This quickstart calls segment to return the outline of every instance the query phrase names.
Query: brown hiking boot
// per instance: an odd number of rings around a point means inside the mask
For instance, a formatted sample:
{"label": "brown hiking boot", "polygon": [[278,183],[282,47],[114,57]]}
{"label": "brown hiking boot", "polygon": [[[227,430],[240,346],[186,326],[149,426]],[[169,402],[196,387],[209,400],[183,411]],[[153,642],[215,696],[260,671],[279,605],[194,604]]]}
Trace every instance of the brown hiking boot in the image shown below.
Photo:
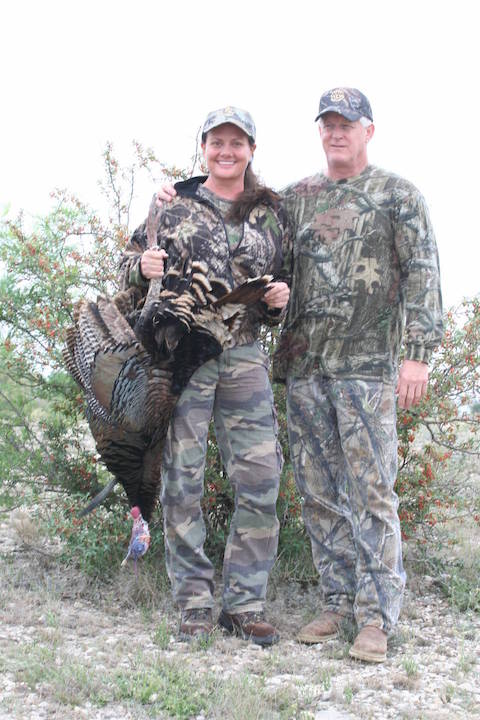
{"label": "brown hiking boot", "polygon": [[280,637],[275,628],[269,623],[265,621],[263,612],[247,612],[232,614],[228,613],[223,609],[218,621],[221,626],[231,634],[235,634],[245,640],[250,640],[259,645],[266,646],[271,645],[279,641]]}
{"label": "brown hiking boot", "polygon": [[191,609],[183,609],[181,613],[181,617],[179,633],[179,639],[183,641],[189,641],[193,639],[204,640],[210,636],[214,629],[212,612],[212,608],[195,608]]}
{"label": "brown hiking boot", "polygon": [[337,613],[330,611],[324,611],[313,621],[301,629],[297,636],[297,640],[302,643],[311,644],[320,643],[335,638],[338,634],[339,629],[345,618]]}
{"label": "brown hiking boot", "polygon": [[387,634],[379,628],[371,625],[367,625],[361,629],[356,638],[353,645],[349,651],[349,655],[354,658],[369,662],[383,662],[386,660],[387,642]]}

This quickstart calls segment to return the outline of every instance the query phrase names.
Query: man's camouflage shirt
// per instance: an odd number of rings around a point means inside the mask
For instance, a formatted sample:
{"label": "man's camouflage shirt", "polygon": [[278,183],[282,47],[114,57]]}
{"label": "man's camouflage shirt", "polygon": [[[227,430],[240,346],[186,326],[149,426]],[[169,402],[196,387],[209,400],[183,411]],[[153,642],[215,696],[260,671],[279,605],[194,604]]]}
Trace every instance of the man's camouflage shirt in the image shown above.
{"label": "man's camouflage shirt", "polygon": [[[232,248],[229,244],[225,224],[220,211],[205,197],[198,193],[199,186],[207,177],[197,177],[174,185],[178,196],[163,208],[157,236],[158,246],[168,252],[167,267],[174,266],[186,249],[192,260],[203,260],[209,267],[208,277],[221,279],[231,290],[249,278],[265,274],[278,275],[282,265],[282,243],[287,224],[282,209],[260,203],[252,210],[243,224],[238,244]],[[120,287],[125,289],[133,285],[142,288],[146,294],[149,282],[141,275],[140,264],[141,255],[147,248],[146,223],[143,223],[133,234],[122,257],[120,267]],[[258,338],[261,324],[274,325],[281,321],[284,315],[275,309],[269,309],[265,302],[260,301],[249,308],[235,339],[237,345],[251,343]]]}
{"label": "man's camouflage shirt", "polygon": [[442,336],[442,308],[437,249],[425,201],[416,188],[406,180],[373,166],[368,166],[359,176],[333,182],[323,174],[318,174],[287,187],[283,194],[289,225],[284,248],[285,270],[291,274],[291,292],[289,308],[274,361],[274,379],[284,381],[287,374],[300,377],[315,374],[336,378],[377,379],[393,383],[398,371],[398,359],[403,337],[406,358],[426,362]]}

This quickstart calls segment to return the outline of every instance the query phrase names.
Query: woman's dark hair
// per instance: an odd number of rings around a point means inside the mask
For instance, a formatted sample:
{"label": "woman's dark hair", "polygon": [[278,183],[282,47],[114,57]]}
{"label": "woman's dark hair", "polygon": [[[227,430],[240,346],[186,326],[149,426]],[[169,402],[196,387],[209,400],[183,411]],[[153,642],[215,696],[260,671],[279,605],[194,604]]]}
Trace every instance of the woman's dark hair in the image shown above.
{"label": "woman's dark hair", "polygon": [[[245,172],[244,181],[244,190],[234,202],[227,215],[226,220],[233,222],[243,222],[249,215],[256,206],[262,204],[277,207],[280,201],[280,196],[275,191],[261,183],[253,171],[250,162]],[[249,144],[252,148],[254,144],[252,138],[248,137]],[[207,133],[202,135],[202,143],[206,142]]]}
{"label": "woman's dark hair", "polygon": [[238,198],[234,202],[227,216],[227,220],[235,222],[243,222],[258,204],[269,205],[273,207],[277,207],[280,200],[280,195],[270,188],[261,183],[253,171],[250,163],[245,171],[244,182],[244,190]]}

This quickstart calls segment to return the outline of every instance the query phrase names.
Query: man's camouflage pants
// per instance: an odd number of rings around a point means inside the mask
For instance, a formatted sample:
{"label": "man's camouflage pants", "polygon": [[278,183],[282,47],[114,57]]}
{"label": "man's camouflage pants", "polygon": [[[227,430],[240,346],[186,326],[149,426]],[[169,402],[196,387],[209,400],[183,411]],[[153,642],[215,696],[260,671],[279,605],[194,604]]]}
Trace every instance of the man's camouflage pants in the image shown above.
{"label": "man's camouflage pants", "polygon": [[297,484],[303,499],[303,518],[311,540],[314,563],[320,575],[325,608],[350,618],[354,617],[359,628],[370,623],[389,633],[398,620],[405,582],[401,551],[401,535],[397,511],[398,499],[393,489],[397,470],[396,416],[394,387],[377,381],[341,380],[312,376],[303,378],[289,378],[287,382],[287,401],[290,449]]}
{"label": "man's camouflage pants", "polygon": [[229,612],[259,611],[263,609],[269,572],[276,556],[279,525],[276,514],[276,505],[282,461],[281,449],[277,439],[273,395],[268,376],[268,359],[256,342],[224,351],[218,358],[209,361],[196,371],[179,399],[169,428],[163,460],[162,491],[167,569],[178,606],[186,609],[213,606],[213,587],[214,568],[204,553],[205,527],[201,509],[208,430],[212,412],[222,460],[235,494],[235,506],[224,556],[223,575],[223,608]]}

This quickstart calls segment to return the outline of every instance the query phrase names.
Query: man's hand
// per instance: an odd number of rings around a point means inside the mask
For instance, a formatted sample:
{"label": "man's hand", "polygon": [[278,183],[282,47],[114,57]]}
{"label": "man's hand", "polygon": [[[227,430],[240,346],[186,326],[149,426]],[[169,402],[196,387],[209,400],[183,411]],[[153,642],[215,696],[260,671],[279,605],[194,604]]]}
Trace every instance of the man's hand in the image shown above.
{"label": "man's hand", "polygon": [[289,298],[290,290],[288,286],[285,282],[275,282],[269,284],[268,290],[262,298],[269,308],[283,308],[287,305]]}
{"label": "man's hand", "polygon": [[416,405],[426,393],[429,373],[428,366],[422,362],[411,360],[404,360],[400,368],[398,382],[396,390],[398,397],[398,404],[401,409],[408,409],[412,406]]}
{"label": "man's hand", "polygon": [[161,278],[164,273],[164,261],[168,256],[164,249],[150,248],[142,254],[140,262],[140,267],[142,275],[147,279]]}
{"label": "man's hand", "polygon": [[156,205],[160,208],[164,202],[171,202],[177,194],[175,189],[172,184],[166,184],[157,192],[157,196]]}

